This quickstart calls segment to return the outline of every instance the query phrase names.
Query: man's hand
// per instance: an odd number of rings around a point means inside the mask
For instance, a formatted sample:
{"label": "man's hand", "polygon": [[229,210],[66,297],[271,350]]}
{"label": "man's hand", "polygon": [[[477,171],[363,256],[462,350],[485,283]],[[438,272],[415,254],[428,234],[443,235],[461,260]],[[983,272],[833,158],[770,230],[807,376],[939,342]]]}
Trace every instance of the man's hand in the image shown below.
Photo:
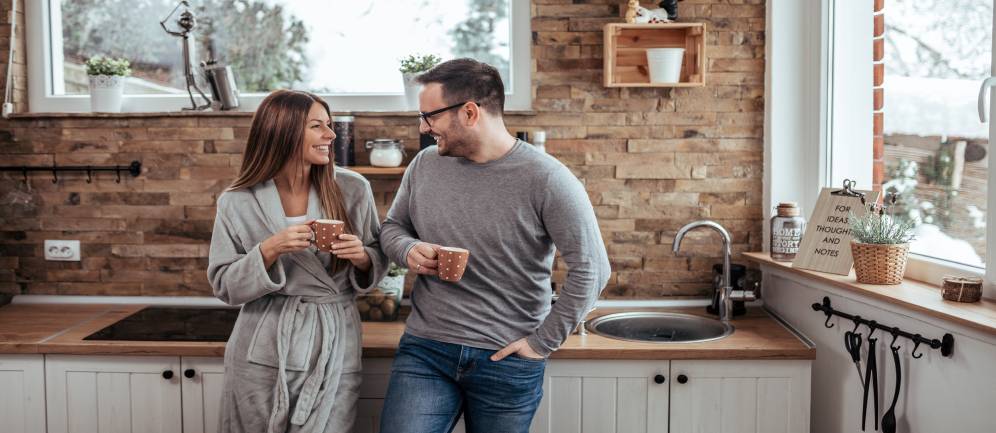
{"label": "man's hand", "polygon": [[407,258],[407,264],[409,269],[417,274],[428,275],[438,275],[438,271],[437,250],[440,246],[424,242],[419,242],[409,250]]}
{"label": "man's hand", "polygon": [[542,360],[544,358],[534,351],[528,344],[525,337],[513,342],[504,348],[492,355],[490,359],[495,362],[500,361],[511,354],[515,354],[523,358],[538,360]]}

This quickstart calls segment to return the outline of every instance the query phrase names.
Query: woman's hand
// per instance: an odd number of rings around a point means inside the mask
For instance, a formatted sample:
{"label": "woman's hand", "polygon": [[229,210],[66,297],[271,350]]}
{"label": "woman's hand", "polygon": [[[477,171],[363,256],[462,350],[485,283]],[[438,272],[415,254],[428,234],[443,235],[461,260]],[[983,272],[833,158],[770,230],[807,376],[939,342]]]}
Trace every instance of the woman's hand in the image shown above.
{"label": "woman's hand", "polygon": [[362,242],[357,236],[350,234],[343,234],[339,236],[339,240],[333,243],[331,253],[338,258],[348,260],[352,263],[354,267],[362,271],[366,271],[370,268],[371,262],[370,258],[366,251]]}
{"label": "woman's hand", "polygon": [[313,236],[313,232],[310,226],[311,221],[300,225],[292,225],[263,241],[260,246],[260,250],[264,261],[265,267],[269,268],[281,254],[303,250],[309,247]]}

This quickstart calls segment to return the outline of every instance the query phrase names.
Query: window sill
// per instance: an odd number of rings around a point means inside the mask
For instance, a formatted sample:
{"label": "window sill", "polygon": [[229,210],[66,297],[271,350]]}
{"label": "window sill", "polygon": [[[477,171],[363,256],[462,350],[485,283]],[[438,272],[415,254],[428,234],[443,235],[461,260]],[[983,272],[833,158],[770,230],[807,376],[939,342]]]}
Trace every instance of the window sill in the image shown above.
{"label": "window sill", "polygon": [[938,319],[956,323],[992,335],[996,335],[996,301],[985,299],[975,303],[962,303],[944,300],[941,295],[939,286],[909,279],[905,279],[900,285],[873,285],[857,283],[853,271],[846,276],[793,268],[792,263],[774,261],[768,253],[744,253],[746,259],[759,263],[764,271],[772,271],[788,273],[806,278],[854,293],[885,302]]}
{"label": "window sill", "polygon": [[[251,111],[166,111],[164,112],[132,112],[110,113],[78,112],[36,112],[14,113],[8,118],[12,120],[21,119],[56,119],[60,118],[73,119],[83,118],[92,119],[145,118],[168,117],[250,117],[255,113]],[[331,113],[335,116],[348,115],[360,117],[416,117],[417,111],[343,111]],[[537,112],[530,110],[505,110],[505,116],[535,116]]]}

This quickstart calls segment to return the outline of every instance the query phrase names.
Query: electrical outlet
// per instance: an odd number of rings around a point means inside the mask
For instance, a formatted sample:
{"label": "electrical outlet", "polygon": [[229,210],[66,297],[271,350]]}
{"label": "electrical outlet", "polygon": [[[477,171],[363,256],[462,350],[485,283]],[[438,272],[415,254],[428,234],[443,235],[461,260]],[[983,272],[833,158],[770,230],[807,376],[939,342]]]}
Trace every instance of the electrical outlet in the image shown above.
{"label": "electrical outlet", "polygon": [[80,261],[80,240],[45,240],[44,245],[44,251],[45,259],[51,261]]}

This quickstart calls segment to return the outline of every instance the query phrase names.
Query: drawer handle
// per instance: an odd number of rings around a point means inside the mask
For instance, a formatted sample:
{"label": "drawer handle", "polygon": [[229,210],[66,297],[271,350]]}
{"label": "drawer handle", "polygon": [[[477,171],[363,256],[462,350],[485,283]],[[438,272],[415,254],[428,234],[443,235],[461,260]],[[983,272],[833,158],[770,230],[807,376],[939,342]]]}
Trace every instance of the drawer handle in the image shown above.
{"label": "drawer handle", "polygon": [[682,374],[680,374],[679,376],[678,374],[677,380],[680,384],[684,384],[688,382],[688,378],[686,375]]}
{"label": "drawer handle", "polygon": [[654,382],[658,384],[663,384],[666,380],[665,376],[659,374],[654,376]]}
{"label": "drawer handle", "polygon": [[173,378],[174,374],[172,370],[166,370],[162,372],[162,377],[167,380],[169,380]]}
{"label": "drawer handle", "polygon": [[195,377],[196,373],[194,369],[186,369],[183,374],[186,378],[191,379]]}

